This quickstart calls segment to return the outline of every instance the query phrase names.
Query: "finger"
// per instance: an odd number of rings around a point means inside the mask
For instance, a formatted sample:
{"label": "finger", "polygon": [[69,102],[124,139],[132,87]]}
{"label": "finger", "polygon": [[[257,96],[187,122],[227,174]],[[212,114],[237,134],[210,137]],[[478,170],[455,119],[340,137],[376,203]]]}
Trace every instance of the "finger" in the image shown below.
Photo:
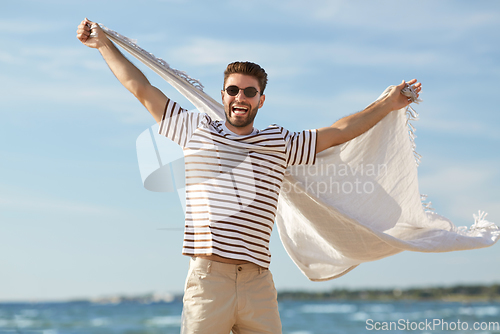
{"label": "finger", "polygon": [[80,41],[85,42],[89,37],[89,35],[87,34],[77,34],[77,37]]}
{"label": "finger", "polygon": [[77,36],[76,36],[78,40],[82,41],[80,42],[85,42],[87,39],[89,37],[81,34],[77,34]]}
{"label": "finger", "polygon": [[85,20],[86,22],[85,26],[86,25],[89,29],[89,30],[93,27],[91,26],[97,25],[96,23],[86,18]]}
{"label": "finger", "polygon": [[417,81],[417,79],[413,79],[409,81],[408,80],[407,84],[412,85],[416,83]]}
{"label": "finger", "polygon": [[77,33],[83,33],[91,31],[89,30],[91,29],[85,26],[79,26],[77,30]]}
{"label": "finger", "polygon": [[77,38],[82,39],[80,38],[85,38],[85,39],[89,37],[90,35],[90,33],[86,31],[78,31],[77,34]]}
{"label": "finger", "polygon": [[89,28],[86,26],[79,26],[77,30],[77,34],[87,35],[90,34],[90,28]]}
{"label": "finger", "polygon": [[90,27],[91,22],[86,19],[84,19],[79,26],[80,27],[84,28],[86,27]]}

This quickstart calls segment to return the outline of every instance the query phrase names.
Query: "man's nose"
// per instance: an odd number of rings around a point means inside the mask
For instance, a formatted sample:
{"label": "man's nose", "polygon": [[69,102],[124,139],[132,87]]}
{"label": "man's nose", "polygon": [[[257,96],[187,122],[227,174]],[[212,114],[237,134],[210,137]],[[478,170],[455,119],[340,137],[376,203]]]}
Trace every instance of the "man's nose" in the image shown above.
{"label": "man's nose", "polygon": [[245,96],[244,91],[243,89],[239,89],[238,93],[235,97],[235,99],[241,101],[246,99],[246,94]]}

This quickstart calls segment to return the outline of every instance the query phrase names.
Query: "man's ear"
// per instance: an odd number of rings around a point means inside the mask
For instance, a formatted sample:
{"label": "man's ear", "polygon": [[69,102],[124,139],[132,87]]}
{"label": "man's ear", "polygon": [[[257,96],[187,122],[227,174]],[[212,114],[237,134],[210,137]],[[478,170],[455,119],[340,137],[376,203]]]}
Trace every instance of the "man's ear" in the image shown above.
{"label": "man's ear", "polygon": [[224,99],[224,95],[225,91],[223,90],[221,90],[221,96],[222,102]]}
{"label": "man's ear", "polygon": [[265,94],[264,94],[260,96],[259,106],[258,107],[259,109],[262,108],[263,105],[265,100]]}

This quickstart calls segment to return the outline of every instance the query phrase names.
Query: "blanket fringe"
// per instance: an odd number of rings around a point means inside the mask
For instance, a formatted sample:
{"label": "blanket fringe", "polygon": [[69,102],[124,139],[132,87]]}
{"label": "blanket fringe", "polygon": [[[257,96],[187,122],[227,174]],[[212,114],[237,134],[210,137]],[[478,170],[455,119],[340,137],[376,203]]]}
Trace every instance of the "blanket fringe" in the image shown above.
{"label": "blanket fringe", "polygon": [[478,215],[474,214],[473,213],[474,220],[474,224],[470,227],[470,231],[485,231],[489,230],[491,231],[495,231],[499,230],[499,227],[493,223],[486,220],[487,213],[479,210]]}
{"label": "blanket fringe", "polygon": [[[415,136],[416,129],[411,122],[419,120],[419,114],[411,107],[410,103],[406,108],[406,124],[408,127],[409,136],[411,145],[415,160],[417,166],[419,166],[421,161],[422,156],[416,152],[416,145],[415,141],[416,135]],[[406,84],[406,86],[401,90],[401,94],[409,98],[413,104],[414,103],[419,104],[423,99],[418,98],[417,94],[412,86]]]}
{"label": "blanket fringe", "polygon": [[[415,138],[417,137],[415,133],[416,129],[412,122],[419,120],[419,115],[417,111],[409,104],[406,108],[406,124],[408,128],[408,132],[410,140],[410,143],[414,157],[417,167],[419,166],[422,158],[422,156],[416,152],[416,145]],[[413,88],[413,87],[407,84],[402,90],[401,93],[402,94],[410,99],[412,103],[419,104],[423,99],[418,98],[416,93]],[[432,201],[427,201],[428,195],[424,194],[420,194],[421,201],[424,211],[429,212],[435,212],[435,210],[432,206]]]}
{"label": "blanket fringe", "polygon": [[423,208],[424,208],[426,212],[432,211],[433,213],[435,210],[432,206],[432,202],[430,201],[426,202],[428,195],[424,194],[421,194],[420,196]]}
{"label": "blanket fringe", "polygon": [[475,233],[488,232],[495,232],[495,234],[500,233],[500,228],[493,223],[486,220],[487,213],[483,211],[479,210],[477,215],[473,213],[474,223],[468,228],[464,226],[457,227],[457,232],[462,235],[468,236],[475,235]]}
{"label": "blanket fringe", "polygon": [[106,34],[112,35],[121,40],[129,46],[139,52],[144,56],[173,72],[179,77],[185,80],[194,87],[203,92],[204,87],[201,82],[196,79],[190,77],[186,72],[171,68],[169,64],[164,60],[160,58],[155,57],[154,54],[148,52],[137,45],[137,40],[131,39],[112,30],[101,24],[98,25],[104,30]]}

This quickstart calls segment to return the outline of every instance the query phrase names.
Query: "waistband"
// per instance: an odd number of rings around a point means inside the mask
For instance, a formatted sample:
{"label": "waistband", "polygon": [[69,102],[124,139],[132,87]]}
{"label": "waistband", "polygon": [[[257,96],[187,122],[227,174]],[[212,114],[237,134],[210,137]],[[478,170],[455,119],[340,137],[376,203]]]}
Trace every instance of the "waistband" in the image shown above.
{"label": "waistband", "polygon": [[261,273],[268,270],[267,268],[264,268],[252,263],[238,264],[231,264],[209,260],[204,258],[196,257],[191,257],[190,262],[198,268],[202,268],[208,272],[210,272],[210,270],[214,270],[224,272],[238,273],[247,272],[257,272]]}

